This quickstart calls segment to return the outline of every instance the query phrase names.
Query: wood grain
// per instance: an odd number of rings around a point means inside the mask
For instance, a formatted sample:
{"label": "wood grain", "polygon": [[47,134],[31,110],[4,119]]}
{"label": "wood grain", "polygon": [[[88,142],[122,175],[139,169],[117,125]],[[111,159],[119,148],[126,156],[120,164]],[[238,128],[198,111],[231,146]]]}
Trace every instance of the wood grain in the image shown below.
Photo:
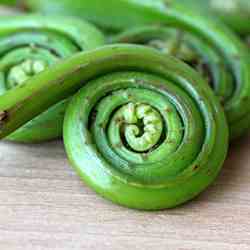
{"label": "wood grain", "polygon": [[204,250],[208,249],[219,250],[239,250],[250,249],[250,135],[231,146],[231,150],[222,172],[216,182],[206,191],[195,200],[179,208],[165,211],[152,213],[135,211],[120,207],[102,199],[82,183],[68,164],[62,143],[55,142],[39,145],[23,145],[4,142],[0,142],[0,250],[7,250],[136,250]]}
{"label": "wood grain", "polygon": [[243,139],[232,146],[226,163],[218,179],[211,187],[195,200],[179,208],[165,211],[152,213],[135,211],[120,207],[102,199],[84,185],[75,174],[68,164],[62,143],[55,142],[39,145],[25,145],[1,142],[0,146],[0,249],[7,250],[24,250],[49,249],[53,250],[84,249],[102,250],[153,249],[176,249],[180,250],[207,249],[229,250],[234,249],[250,249],[250,150],[250,135],[247,139]]}

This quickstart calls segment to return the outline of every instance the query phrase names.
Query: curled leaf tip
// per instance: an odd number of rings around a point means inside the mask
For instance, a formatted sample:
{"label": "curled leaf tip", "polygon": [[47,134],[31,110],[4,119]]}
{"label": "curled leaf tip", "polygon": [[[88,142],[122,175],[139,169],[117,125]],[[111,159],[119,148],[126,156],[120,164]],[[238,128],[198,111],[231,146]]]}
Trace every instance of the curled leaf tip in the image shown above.
{"label": "curled leaf tip", "polygon": [[133,103],[129,103],[122,108],[118,113],[121,113],[124,118],[125,125],[124,126],[124,132],[125,138],[130,146],[133,150],[143,152],[148,150],[157,144],[161,136],[163,128],[163,123],[160,113],[153,108],[149,105],[144,104],[140,103],[135,104]]}
{"label": "curled leaf tip", "polygon": [[7,88],[10,89],[11,89],[24,83],[35,75],[45,70],[47,66],[48,66],[46,61],[40,60],[36,60],[28,59],[23,62],[11,68],[8,74],[7,81]]}

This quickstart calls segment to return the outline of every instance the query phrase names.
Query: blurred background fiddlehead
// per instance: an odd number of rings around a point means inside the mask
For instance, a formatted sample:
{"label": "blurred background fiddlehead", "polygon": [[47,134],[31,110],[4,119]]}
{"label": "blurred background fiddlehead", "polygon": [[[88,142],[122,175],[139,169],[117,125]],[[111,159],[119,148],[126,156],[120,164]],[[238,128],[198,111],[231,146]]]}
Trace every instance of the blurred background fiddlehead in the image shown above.
{"label": "blurred background fiddlehead", "polygon": [[[72,18],[56,17],[45,17],[37,15],[25,16],[2,17],[0,19],[0,95],[4,94],[5,92],[18,86],[24,85],[28,80],[55,64],[62,59],[67,58],[80,51],[92,49],[104,44],[104,38],[100,32],[93,26],[80,20]],[[62,133],[62,124],[64,116],[65,107],[68,101],[65,100],[46,111],[40,116],[31,121],[13,134],[7,139],[11,140],[25,142],[39,142],[56,138],[61,137]]]}

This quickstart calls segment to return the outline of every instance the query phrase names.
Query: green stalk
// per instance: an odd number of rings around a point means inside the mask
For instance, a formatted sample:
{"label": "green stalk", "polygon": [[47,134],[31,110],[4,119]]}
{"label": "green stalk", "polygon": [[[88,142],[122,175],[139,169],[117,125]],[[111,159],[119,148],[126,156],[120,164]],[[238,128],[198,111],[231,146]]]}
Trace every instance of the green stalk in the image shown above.
{"label": "green stalk", "polygon": [[225,158],[228,146],[228,129],[224,113],[217,99],[200,75],[190,67],[175,58],[163,55],[155,50],[144,46],[128,45],[110,45],[92,51],[80,53],[60,63],[38,75],[21,87],[8,91],[0,100],[0,115],[1,119],[0,138],[4,137],[52,105],[70,96],[80,89],[68,106],[64,123],[64,140],[67,153],[71,163],[84,181],[97,192],[111,201],[132,208],[150,210],[174,207],[195,197],[211,183],[217,175]]}
{"label": "green stalk", "polygon": [[[111,11],[113,6],[120,6],[123,8],[123,12],[129,12],[135,8],[126,4],[135,3],[162,7],[160,6],[166,5],[170,8],[180,5],[185,6],[186,9],[190,9],[197,13],[213,18],[219,18],[237,32],[241,34],[245,34],[250,33],[250,28],[249,24],[250,16],[250,4],[249,0],[173,0],[169,1],[163,0],[138,0],[134,1],[120,0],[116,1],[112,0],[105,1],[105,7],[102,0],[96,0],[92,1],[86,0],[85,1],[79,0],[74,0],[73,2],[70,0],[23,0],[26,6],[32,10],[48,14],[59,14],[78,16],[89,20],[96,23],[101,26],[106,26],[107,25],[112,28],[117,28],[117,21],[120,22],[117,17],[116,13]],[[134,22],[133,25],[135,25],[134,19],[124,19],[124,15],[122,15],[123,22]],[[113,23],[108,21],[108,18],[104,17],[108,14],[111,21],[113,17]],[[111,7],[107,13],[106,10],[110,5]],[[136,21],[141,18],[139,16]]]}
{"label": "green stalk", "polygon": [[139,26],[160,24],[179,29],[188,32],[192,35],[199,38],[207,44],[209,44],[224,61],[232,75],[234,80],[234,91],[232,96],[225,106],[224,105],[230,128],[230,134],[231,138],[239,137],[249,130],[250,124],[250,62],[248,50],[241,40],[226,27],[219,22],[196,15],[196,13],[175,2],[166,3],[161,0],[109,0],[107,4],[103,4],[103,0],[79,1],[74,1],[74,4],[66,0],[54,2],[53,9],[50,4],[46,5],[44,1],[38,1],[34,2],[34,6],[38,9],[44,8],[45,12],[53,11],[62,13],[66,12],[72,8],[75,12],[92,21],[107,28],[118,30],[128,29],[137,25]]}
{"label": "green stalk", "polygon": [[[1,95],[18,86],[22,86],[31,78],[57,63],[62,59],[69,57],[78,52],[92,49],[104,44],[104,37],[92,25],[74,18],[56,17],[45,17],[37,15],[38,16],[23,16],[1,17],[0,22],[0,93]],[[7,139],[22,142],[40,142],[57,138],[62,136],[62,125],[67,101],[63,100],[60,104],[56,104],[55,106],[50,108],[38,117],[29,122],[9,136]]]}

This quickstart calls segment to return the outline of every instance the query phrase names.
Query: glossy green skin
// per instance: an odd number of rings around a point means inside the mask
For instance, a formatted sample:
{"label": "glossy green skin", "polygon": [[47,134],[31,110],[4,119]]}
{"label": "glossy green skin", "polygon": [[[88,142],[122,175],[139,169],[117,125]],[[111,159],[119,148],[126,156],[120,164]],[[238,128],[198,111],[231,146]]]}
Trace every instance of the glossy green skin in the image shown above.
{"label": "glossy green skin", "polygon": [[[69,10],[71,6],[85,17],[94,22],[105,27],[118,30],[127,29],[134,27],[136,23],[139,26],[156,24],[160,23],[167,26],[182,29],[189,32],[195,36],[200,38],[217,50],[219,55],[224,58],[235,80],[235,90],[231,100],[225,104],[225,109],[230,127],[230,134],[231,138],[235,138],[244,134],[249,130],[250,124],[250,62],[249,53],[247,48],[238,37],[227,28],[215,20],[210,20],[201,16],[197,16],[189,9],[174,2],[168,4],[158,0],[109,0],[107,4],[102,4],[103,0],[79,1],[74,1],[74,5],[66,0],[56,2],[53,11],[58,12],[63,12]],[[45,1],[36,1],[35,6],[40,9],[43,5],[48,12],[50,9],[50,3],[44,5]]]}
{"label": "glossy green skin", "polygon": [[209,14],[214,16],[218,17],[225,23],[241,35],[250,33],[250,27],[249,23],[250,17],[250,0],[232,0],[228,1],[222,0],[184,0],[174,0],[177,2],[185,5],[192,9],[196,10],[205,15]]}
{"label": "glossy green skin", "polygon": [[62,126],[64,119],[65,113],[69,100],[65,100],[51,107],[46,111],[36,117],[7,137],[8,140],[17,142],[26,143],[39,143],[62,137],[63,131]]}
{"label": "glossy green skin", "polygon": [[[143,46],[127,45],[114,45],[104,47],[91,51],[77,54],[35,77],[21,88],[17,88],[8,92],[0,98],[1,121],[0,138],[4,137],[55,103],[70,96],[81,89],[73,98],[67,109],[64,126],[64,138],[66,150],[70,161],[83,180],[99,194],[116,203],[133,208],[147,210],[153,210],[174,207],[191,199],[197,195],[209,185],[216,177],[226,156],[228,145],[228,129],[224,113],[217,99],[198,73],[188,66],[175,58],[163,55],[155,50]],[[138,101],[158,107],[159,112],[170,122],[164,126],[169,126],[169,133],[163,136],[179,135],[180,141],[166,140],[164,150],[159,146],[159,151],[153,149],[148,152],[140,153],[134,158],[134,153],[130,150],[122,158],[117,152],[121,149],[119,145],[113,147],[104,143],[108,139],[114,140],[114,133],[107,135],[104,125],[97,122],[99,115],[104,115],[116,108],[118,96],[125,103]],[[170,118],[177,115],[184,121],[179,124],[180,128]],[[108,97],[109,106],[97,104],[104,96]],[[99,108],[96,118],[92,114],[93,108]],[[124,93],[130,88],[137,88],[129,93]],[[156,94],[161,95],[160,99],[152,97]],[[153,94],[144,95],[144,91],[149,91]]]}
{"label": "glossy green skin", "polygon": [[[92,49],[104,44],[105,40],[103,36],[96,28],[89,24],[80,20],[74,18],[56,17],[45,17],[36,15],[27,15],[29,16],[0,17],[0,53],[1,57],[0,64],[0,95],[9,90],[6,77],[10,68],[28,59],[41,59],[46,61],[49,67],[60,60],[71,56],[77,52]],[[63,104],[52,107],[35,119],[29,122],[7,138],[10,140],[21,142],[40,142],[57,138],[62,136],[62,127],[66,104],[66,100]]]}
{"label": "glossy green skin", "polygon": [[[164,27],[158,26],[145,26],[127,30],[115,35],[110,38],[110,43],[128,43],[141,44],[153,47],[165,54],[169,54],[178,58],[189,64],[202,74],[204,78],[206,78],[216,94],[223,105],[230,99],[233,93],[234,87],[233,79],[223,60],[210,45],[199,39],[186,33],[181,32],[177,30]],[[201,69],[202,65],[207,67],[209,69]]]}
{"label": "glossy green skin", "polygon": [[[250,4],[249,0],[229,0],[231,1],[219,0],[215,1],[211,0],[174,0],[170,1],[160,0],[142,0],[137,2],[145,3],[145,5],[159,5],[166,3],[169,7],[181,5],[186,6],[187,9],[191,9],[195,11],[195,13],[199,13],[203,15],[214,15],[211,17],[217,16],[236,31],[242,34],[246,34],[250,32],[249,19],[250,21]],[[113,0],[105,1],[106,6],[103,6],[103,1],[101,0],[90,1],[74,0],[74,2],[67,0],[24,0],[25,5],[33,10],[45,13],[71,15],[82,17],[96,23],[101,26],[108,24],[112,28],[116,28],[117,17],[115,12],[109,11],[108,14],[104,8],[114,4]],[[113,17],[114,23],[106,22],[103,23],[100,17],[105,16],[107,13],[112,21]],[[126,1],[117,1],[119,5],[129,12],[131,8],[126,6]]]}

